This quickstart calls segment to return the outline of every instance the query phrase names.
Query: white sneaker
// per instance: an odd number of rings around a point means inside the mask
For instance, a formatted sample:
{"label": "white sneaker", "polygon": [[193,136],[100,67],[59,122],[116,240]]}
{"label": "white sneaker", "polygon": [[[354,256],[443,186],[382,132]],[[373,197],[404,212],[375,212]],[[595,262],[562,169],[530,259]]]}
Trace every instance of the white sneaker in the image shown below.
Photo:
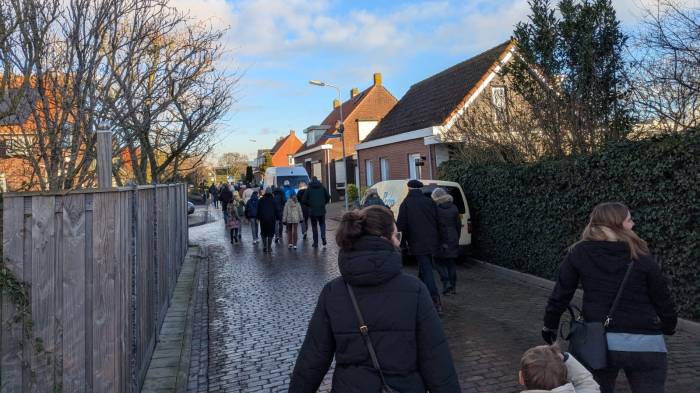
{"label": "white sneaker", "polygon": [[292,247],[291,243],[290,245],[289,243],[288,248],[291,249]]}
{"label": "white sneaker", "polygon": [[296,251],[297,248],[296,244],[295,246],[294,244],[293,249],[295,249]]}

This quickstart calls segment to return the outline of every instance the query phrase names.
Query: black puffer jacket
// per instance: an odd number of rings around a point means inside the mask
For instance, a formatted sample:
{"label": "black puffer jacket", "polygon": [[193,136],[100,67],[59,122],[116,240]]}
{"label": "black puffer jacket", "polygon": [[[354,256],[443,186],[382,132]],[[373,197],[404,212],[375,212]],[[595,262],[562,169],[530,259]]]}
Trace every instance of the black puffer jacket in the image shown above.
{"label": "black puffer jacket", "polygon": [[339,266],[342,277],[332,280],[323,288],[294,368],[289,389],[290,393],[316,392],[335,355],[336,365],[333,377],[333,392],[376,393],[380,391],[380,379],[374,368],[358,327],[358,322],[344,280],[352,285],[387,382],[396,391],[404,393],[423,393],[460,392],[459,384],[442,326],[426,287],[416,278],[401,272],[401,256],[398,250],[386,240],[375,236],[367,236],[360,239],[353,250],[339,253]]}
{"label": "black puffer jacket", "polygon": [[454,203],[451,195],[447,194],[434,201],[437,203],[437,213],[438,223],[440,230],[441,246],[435,257],[442,258],[457,258],[459,255],[459,241],[462,224],[459,215],[458,209]]}
{"label": "black puffer jacket", "polygon": [[[544,321],[545,326],[551,329],[558,328],[560,317],[570,302],[580,282],[583,288],[583,314],[585,320],[603,322],[616,294],[631,259],[628,245],[623,242],[597,241],[585,241],[576,245],[569,253],[560,267],[557,283],[548,301]],[[608,331],[615,332],[645,334],[673,334],[678,318],[666,281],[652,256],[643,256],[636,261],[627,284],[622,294],[619,305]]]}
{"label": "black puffer jacket", "polygon": [[420,189],[411,189],[406,197],[400,206],[397,221],[397,229],[402,232],[403,240],[408,246],[408,250],[411,255],[435,255],[438,251],[440,244],[436,205],[430,197],[425,196]]}
{"label": "black puffer jacket", "polygon": [[259,221],[261,232],[261,236],[266,237],[271,237],[275,235],[275,221],[282,219],[281,215],[278,211],[275,200],[270,193],[266,193],[258,200],[257,213],[257,217]]}

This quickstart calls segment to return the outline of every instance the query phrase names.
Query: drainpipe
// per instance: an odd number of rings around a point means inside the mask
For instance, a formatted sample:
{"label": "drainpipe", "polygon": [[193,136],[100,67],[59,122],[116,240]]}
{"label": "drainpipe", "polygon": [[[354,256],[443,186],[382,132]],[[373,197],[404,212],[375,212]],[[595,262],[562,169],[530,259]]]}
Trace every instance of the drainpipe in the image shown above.
{"label": "drainpipe", "polygon": [[432,145],[428,145],[428,156],[429,170],[429,174],[430,180],[434,180],[433,175],[433,170],[432,151]]}
{"label": "drainpipe", "polygon": [[326,153],[327,173],[328,191],[332,196],[331,183],[330,162],[330,158],[329,154],[330,150],[328,149],[326,149]]}

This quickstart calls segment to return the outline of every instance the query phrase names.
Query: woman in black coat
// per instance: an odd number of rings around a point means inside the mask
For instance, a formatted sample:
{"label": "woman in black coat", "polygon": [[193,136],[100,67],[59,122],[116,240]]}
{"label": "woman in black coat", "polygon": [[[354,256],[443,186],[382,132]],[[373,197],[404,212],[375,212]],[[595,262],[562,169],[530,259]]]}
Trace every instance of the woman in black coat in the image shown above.
{"label": "woman in black coat", "polygon": [[440,275],[443,286],[443,295],[456,294],[456,261],[459,255],[459,242],[462,225],[458,209],[453,202],[453,197],[441,188],[437,188],[432,192],[431,196],[437,206],[437,217],[440,234],[441,244],[440,248],[434,256],[436,267]]}
{"label": "woman in black coat", "polygon": [[460,392],[459,384],[442,326],[427,289],[417,278],[401,272],[402,264],[397,231],[391,210],[378,206],[372,206],[361,210],[345,213],[335,237],[340,248],[339,265],[341,276],[326,284],[321,293],[293,371],[289,389],[289,393],[309,393],[316,392],[335,356],[336,365],[333,377],[332,392],[378,393],[381,388],[379,373],[373,366],[367,347],[359,330],[359,322],[351,302],[346,283],[352,286],[387,384],[396,391],[403,393],[435,393]]}
{"label": "woman in black coat", "polygon": [[271,248],[272,240],[275,234],[275,224],[280,217],[270,186],[265,191],[264,195],[259,199],[257,209],[257,215],[260,225],[260,230],[263,243],[263,252],[270,252]]}
{"label": "woman in black coat", "polygon": [[678,317],[668,286],[655,259],[651,256],[646,242],[638,237],[632,229],[634,225],[628,208],[620,203],[604,203],[595,207],[579,242],[573,245],[559,269],[559,277],[546,306],[542,336],[549,343],[555,341],[561,315],[566,310],[580,282],[584,290],[582,311],[584,320],[604,322],[625,274],[631,262],[632,269],[627,283],[622,292],[619,304],[606,330],[608,346],[608,368],[592,371],[603,393],[610,393],[614,391],[615,382],[620,369],[624,370],[633,392],[664,392],[667,366],[667,350],[663,336],[674,334]]}

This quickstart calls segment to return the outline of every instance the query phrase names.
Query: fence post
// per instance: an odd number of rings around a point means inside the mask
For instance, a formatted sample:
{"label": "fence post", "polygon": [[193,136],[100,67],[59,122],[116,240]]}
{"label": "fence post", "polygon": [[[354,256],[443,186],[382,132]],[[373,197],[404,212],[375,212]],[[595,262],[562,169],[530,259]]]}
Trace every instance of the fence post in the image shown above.
{"label": "fence post", "polygon": [[99,125],[96,134],[97,161],[98,183],[99,189],[112,188],[112,131],[105,125]]}
{"label": "fence post", "polygon": [[155,293],[153,297],[155,302],[154,311],[155,315],[154,328],[155,345],[159,342],[159,337],[158,333],[160,328],[159,323],[160,316],[159,295],[159,269],[158,246],[158,189],[157,184],[153,184],[154,193],[153,216],[153,244],[154,282],[153,286]]}
{"label": "fence post", "polygon": [[130,369],[130,392],[134,393],[138,393],[138,380],[137,359],[139,340],[137,326],[138,308],[137,293],[137,258],[138,246],[137,242],[138,234],[138,200],[137,196],[138,190],[138,186],[133,184],[131,192],[131,258],[131,292],[130,296],[131,344],[129,361]]}

